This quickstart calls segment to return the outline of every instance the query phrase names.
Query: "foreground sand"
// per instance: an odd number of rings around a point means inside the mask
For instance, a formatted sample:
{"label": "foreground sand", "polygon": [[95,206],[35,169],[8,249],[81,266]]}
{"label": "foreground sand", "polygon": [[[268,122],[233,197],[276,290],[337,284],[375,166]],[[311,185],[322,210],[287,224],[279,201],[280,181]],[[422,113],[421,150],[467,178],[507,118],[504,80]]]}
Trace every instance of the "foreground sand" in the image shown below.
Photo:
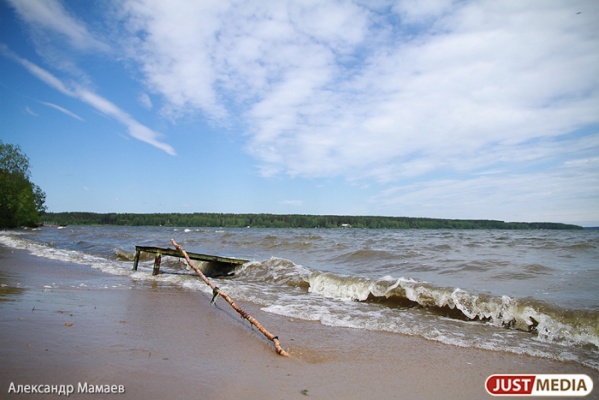
{"label": "foreground sand", "polygon": [[581,373],[590,375],[597,386],[599,372],[578,365],[504,353],[454,347],[403,335],[325,327],[318,323],[295,320],[262,312],[256,305],[241,302],[237,303],[277,336],[293,357],[285,359],[274,352],[272,344],[246,323],[222,300],[212,307],[208,295],[167,286],[133,281],[129,277],[111,276],[86,266],[49,260],[33,256],[24,251],[0,247],[0,398],[57,398],[57,395],[28,395],[7,393],[11,385],[77,385],[85,382],[95,385],[122,385],[126,389],[124,394],[101,395],[74,393],[69,398],[113,398],[136,399],[190,398],[213,399],[336,399],[395,398],[418,399],[477,399],[492,398],[485,392],[484,383],[489,375],[497,373]]}

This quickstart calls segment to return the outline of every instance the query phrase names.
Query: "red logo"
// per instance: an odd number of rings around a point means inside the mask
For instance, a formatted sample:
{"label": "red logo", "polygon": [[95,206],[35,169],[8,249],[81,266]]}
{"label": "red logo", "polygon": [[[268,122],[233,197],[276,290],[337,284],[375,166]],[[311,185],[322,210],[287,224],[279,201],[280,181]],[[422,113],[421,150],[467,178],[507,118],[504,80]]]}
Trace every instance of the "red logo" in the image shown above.
{"label": "red logo", "polygon": [[589,376],[581,374],[531,374],[527,375],[503,374],[499,374],[488,377],[485,383],[485,387],[488,393],[495,396],[585,396],[591,393],[593,389],[593,381]]}
{"label": "red logo", "polygon": [[488,392],[493,395],[531,395],[536,376],[534,375],[492,375],[486,381],[485,385]]}

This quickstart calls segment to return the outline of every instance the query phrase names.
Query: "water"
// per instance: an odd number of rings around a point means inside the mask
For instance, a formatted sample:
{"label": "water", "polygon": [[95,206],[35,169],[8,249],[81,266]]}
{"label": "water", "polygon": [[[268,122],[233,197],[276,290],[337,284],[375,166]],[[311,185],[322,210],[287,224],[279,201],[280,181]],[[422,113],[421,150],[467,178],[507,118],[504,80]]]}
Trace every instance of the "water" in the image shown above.
{"label": "water", "polygon": [[0,243],[13,247],[26,249],[39,256],[84,264],[111,274],[125,275],[134,280],[144,280],[183,287],[189,290],[211,291],[193,272],[177,259],[165,257],[161,269],[164,274],[151,276],[153,257],[143,258],[138,271],[131,271],[135,245],[169,247],[171,236],[188,251],[248,259],[252,261],[237,268],[233,278],[214,278],[215,284],[235,299],[253,302],[260,305],[264,311],[329,325],[414,335],[453,345],[509,352],[553,359],[574,361],[599,370],[599,231],[492,231],[317,229],[239,229],[140,227],[46,227],[39,229],[0,232]]}

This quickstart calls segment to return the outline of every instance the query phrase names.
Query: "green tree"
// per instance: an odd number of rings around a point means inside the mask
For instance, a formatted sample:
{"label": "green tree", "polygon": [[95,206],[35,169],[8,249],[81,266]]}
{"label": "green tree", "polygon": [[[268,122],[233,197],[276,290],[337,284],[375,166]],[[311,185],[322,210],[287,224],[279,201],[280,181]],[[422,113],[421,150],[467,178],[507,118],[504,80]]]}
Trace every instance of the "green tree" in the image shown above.
{"label": "green tree", "polygon": [[9,144],[5,144],[0,141],[0,228],[11,228],[19,226],[34,226],[39,225],[41,215],[45,210],[45,193],[36,185],[30,181],[29,160],[22,152],[19,146]]}

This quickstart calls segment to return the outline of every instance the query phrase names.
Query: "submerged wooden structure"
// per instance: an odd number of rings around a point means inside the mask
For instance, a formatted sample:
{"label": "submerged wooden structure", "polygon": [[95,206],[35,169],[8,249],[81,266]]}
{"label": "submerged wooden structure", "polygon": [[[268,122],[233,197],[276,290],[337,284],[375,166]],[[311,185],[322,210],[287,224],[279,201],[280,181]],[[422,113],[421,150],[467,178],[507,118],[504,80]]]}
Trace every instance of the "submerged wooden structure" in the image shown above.
{"label": "submerged wooden structure", "polygon": [[[204,274],[212,276],[226,276],[231,274],[235,267],[249,262],[249,260],[211,255],[187,252],[187,256],[192,260],[202,261],[208,263],[204,268]],[[146,246],[136,246],[136,252],[134,260],[133,270],[137,271],[141,252],[155,254],[153,271],[153,275],[159,275],[162,256],[170,256],[180,258],[186,258],[184,253],[177,249]]]}

